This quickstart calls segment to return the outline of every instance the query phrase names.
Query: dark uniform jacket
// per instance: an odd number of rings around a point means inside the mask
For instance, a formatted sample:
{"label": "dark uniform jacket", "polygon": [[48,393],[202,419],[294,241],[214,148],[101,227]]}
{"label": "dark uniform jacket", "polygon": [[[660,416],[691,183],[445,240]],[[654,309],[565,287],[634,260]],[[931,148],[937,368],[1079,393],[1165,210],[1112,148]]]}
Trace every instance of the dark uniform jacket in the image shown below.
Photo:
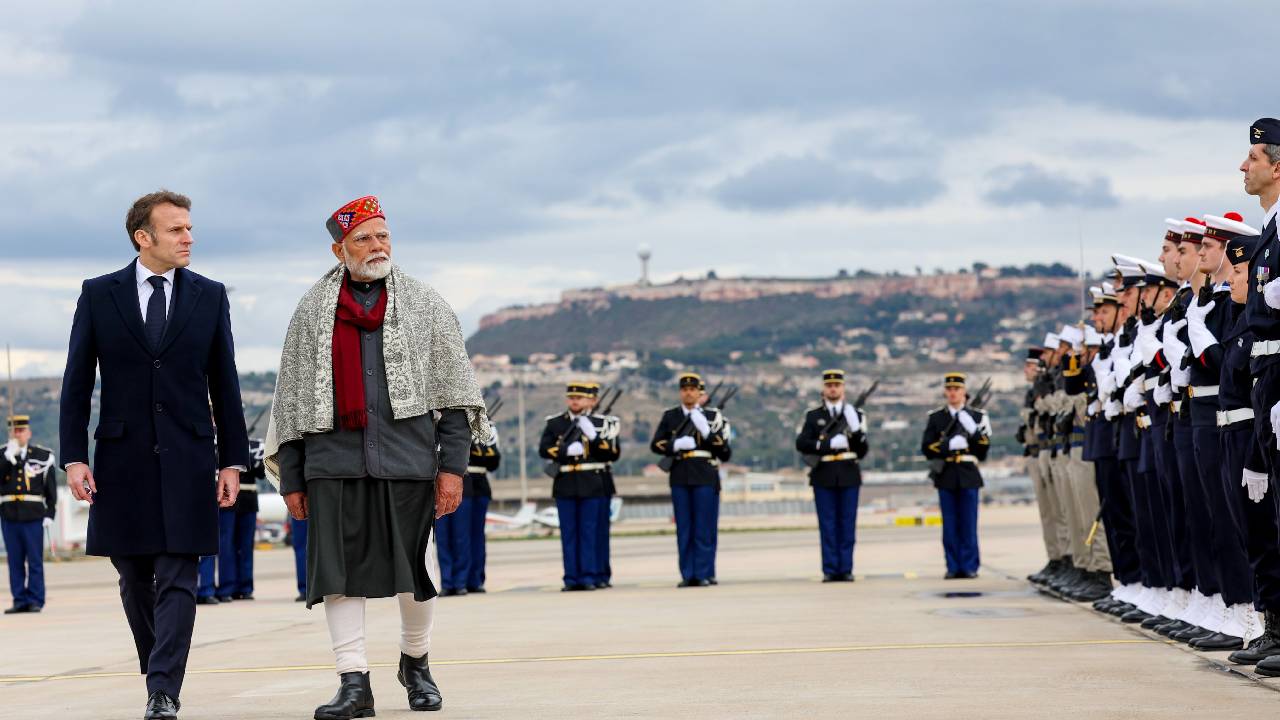
{"label": "dark uniform jacket", "polygon": [[[862,481],[859,462],[869,452],[865,431],[850,432],[840,413],[835,415],[829,412],[825,403],[807,412],[803,425],[796,439],[796,450],[802,454],[820,456],[820,462],[809,471],[810,485],[817,487],[859,487]],[[844,450],[833,449],[830,442],[834,436],[827,431],[839,421],[838,433],[848,438],[848,448]],[[865,426],[865,415],[857,410],[861,425]]]}
{"label": "dark uniform jacket", "polygon": [[84,282],[71,327],[66,368],[61,391],[60,440],[62,464],[89,461],[87,432],[96,371],[101,378],[100,417],[94,435],[97,440],[92,467],[97,489],[88,519],[87,552],[92,555],[169,554],[210,555],[218,552],[218,504],[214,487],[218,468],[249,465],[248,442],[238,380],[227,293],[223,285],[181,267],[175,271],[164,335],[156,348],[146,338],[139,300],[135,261],[121,270]]}
{"label": "dark uniform jacket", "polygon": [[[1233,312],[1229,289],[1224,288],[1214,291],[1212,297],[1215,304],[1204,320],[1206,328],[1219,342],[1211,345],[1198,355],[1189,358],[1190,384],[1188,398],[1184,400],[1184,408],[1189,411],[1192,425],[1196,427],[1216,427],[1219,400],[1216,394],[1196,396],[1194,388],[1209,388],[1219,386],[1224,345],[1221,340],[1230,332]],[[1194,354],[1188,341],[1189,356]]]}
{"label": "dark uniform jacket", "polygon": [[[1275,341],[1280,339],[1280,310],[1275,310],[1266,304],[1263,291],[1265,285],[1280,276],[1280,239],[1277,234],[1277,222],[1280,218],[1273,218],[1262,231],[1260,240],[1249,263],[1250,281],[1251,285],[1244,310],[1247,326],[1255,342]],[[1256,377],[1264,369],[1280,361],[1280,354],[1269,354],[1251,358],[1251,372]]]}
{"label": "dark uniform jacket", "polygon": [[[611,429],[606,419],[600,416],[585,415],[596,428],[597,438],[589,442],[577,426],[577,419],[567,411],[548,417],[539,445],[539,455],[558,464],[560,469],[553,482],[552,495],[557,498],[607,497],[606,464],[617,460],[620,455],[620,446],[615,426]],[[584,454],[571,456],[566,451],[575,441],[583,443]]]}
{"label": "dark uniform jacket", "polygon": [[265,467],[264,463],[265,445],[262,439],[250,439],[250,463],[246,472],[241,475],[239,494],[233,508],[236,513],[246,514],[259,512],[258,487],[258,481],[265,478]]}
{"label": "dark uniform jacket", "polygon": [[488,476],[489,472],[496,470],[500,466],[501,454],[496,441],[489,444],[472,443],[468,463],[467,473],[464,479],[464,497],[492,497],[492,491]]}
{"label": "dark uniform jacket", "polygon": [[[922,452],[928,460],[941,459],[946,462],[941,473],[934,481],[935,488],[952,490],[982,487],[984,483],[976,462],[985,461],[989,450],[990,440],[985,428],[985,417],[982,412],[968,407],[963,408],[979,426],[973,435],[966,433],[962,425],[957,421],[948,434],[947,429],[952,424],[952,416],[949,408],[944,406],[930,414],[922,439]],[[955,435],[968,437],[969,448],[965,450],[948,450],[948,444]]]}
{"label": "dark uniform jacket", "polygon": [[[729,460],[732,454],[729,439],[730,429],[727,421],[719,410],[714,408],[702,408],[712,432],[704,437],[691,422],[685,423],[687,415],[681,405],[665,411],[656,429],[650,445],[650,450],[656,454],[676,459],[670,473],[669,482],[671,486],[702,485],[712,485],[718,488],[720,483],[718,465]],[[676,431],[680,429],[680,435],[693,437],[697,444],[693,451],[673,451],[672,446],[677,437]]]}
{"label": "dark uniform jacket", "polygon": [[40,521],[46,518],[55,518],[57,499],[55,457],[50,449],[30,443],[17,457],[17,463],[12,463],[0,453],[0,518],[10,522]]}

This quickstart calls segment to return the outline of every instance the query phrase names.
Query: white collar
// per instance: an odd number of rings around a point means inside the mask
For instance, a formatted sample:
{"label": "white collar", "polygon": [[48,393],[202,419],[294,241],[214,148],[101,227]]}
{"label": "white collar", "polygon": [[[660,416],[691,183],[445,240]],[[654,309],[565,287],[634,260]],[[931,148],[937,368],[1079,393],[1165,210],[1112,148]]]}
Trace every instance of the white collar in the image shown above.
{"label": "white collar", "polygon": [[1278,211],[1280,211],[1280,198],[1266,211],[1262,225],[1262,229],[1265,231],[1266,226],[1270,223],[1272,219],[1276,217]]}
{"label": "white collar", "polygon": [[[139,257],[135,264],[135,269],[136,283],[140,286],[148,282],[149,278],[156,274],[151,271],[142,263]],[[160,275],[168,282],[171,288],[173,284],[176,268],[172,268],[168,271]]]}
{"label": "white collar", "polygon": [[947,409],[952,416],[955,416],[959,411],[964,409],[963,405],[957,408],[953,408],[951,405],[946,405]]}
{"label": "white collar", "polygon": [[840,401],[836,403],[832,403],[824,399],[824,404],[826,408],[829,412],[842,412],[843,410],[844,401]]}

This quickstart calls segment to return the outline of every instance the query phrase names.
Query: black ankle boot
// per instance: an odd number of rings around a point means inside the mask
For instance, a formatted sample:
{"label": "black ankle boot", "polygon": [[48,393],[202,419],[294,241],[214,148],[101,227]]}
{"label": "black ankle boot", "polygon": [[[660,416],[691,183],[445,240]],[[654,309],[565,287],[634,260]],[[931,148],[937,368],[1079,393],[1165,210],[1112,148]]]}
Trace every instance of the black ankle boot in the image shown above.
{"label": "black ankle boot", "polygon": [[314,714],[315,720],[351,720],[355,718],[369,718],[375,716],[373,695],[371,689],[369,672],[349,672],[340,674],[340,685],[338,691],[330,702],[317,708]]}
{"label": "black ankle boot", "polygon": [[438,687],[430,673],[427,653],[420,658],[413,658],[402,653],[400,657],[398,679],[407,691],[410,708],[416,711],[436,711],[442,709],[442,698]]}
{"label": "black ankle boot", "polygon": [[1248,665],[1256,664],[1263,660],[1276,655],[1280,655],[1280,615],[1269,610],[1264,612],[1264,633],[1249,643],[1247,647],[1231,654],[1228,659],[1233,663]]}

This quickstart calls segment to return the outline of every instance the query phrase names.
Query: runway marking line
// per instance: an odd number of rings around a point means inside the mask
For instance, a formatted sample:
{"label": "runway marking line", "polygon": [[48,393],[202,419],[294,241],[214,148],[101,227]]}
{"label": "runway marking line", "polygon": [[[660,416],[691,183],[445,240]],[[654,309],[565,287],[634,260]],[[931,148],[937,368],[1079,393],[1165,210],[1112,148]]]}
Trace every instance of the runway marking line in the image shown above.
{"label": "runway marking line", "polygon": [[[966,643],[885,644],[878,645],[790,648],[632,653],[600,655],[581,655],[436,661],[435,666],[457,666],[653,659],[819,654],[906,650],[1001,649],[1130,645],[1145,644],[1175,644],[1172,640],[1137,638],[1133,639],[1098,640]],[[188,670],[187,675],[245,674],[304,671],[332,671],[332,664],[319,665],[274,666],[243,668],[221,668]],[[100,672],[59,675],[0,677],[0,685],[32,682],[137,677],[138,672]],[[371,668],[397,668],[397,663],[370,663]]]}

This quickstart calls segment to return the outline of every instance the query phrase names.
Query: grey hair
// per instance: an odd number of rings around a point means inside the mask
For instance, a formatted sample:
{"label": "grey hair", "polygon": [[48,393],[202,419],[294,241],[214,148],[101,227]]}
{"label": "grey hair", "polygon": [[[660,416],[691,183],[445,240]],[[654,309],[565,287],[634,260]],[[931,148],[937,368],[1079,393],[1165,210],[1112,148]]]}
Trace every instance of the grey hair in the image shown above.
{"label": "grey hair", "polygon": [[1266,155],[1271,163],[1280,163],[1280,144],[1266,144],[1264,147]]}

